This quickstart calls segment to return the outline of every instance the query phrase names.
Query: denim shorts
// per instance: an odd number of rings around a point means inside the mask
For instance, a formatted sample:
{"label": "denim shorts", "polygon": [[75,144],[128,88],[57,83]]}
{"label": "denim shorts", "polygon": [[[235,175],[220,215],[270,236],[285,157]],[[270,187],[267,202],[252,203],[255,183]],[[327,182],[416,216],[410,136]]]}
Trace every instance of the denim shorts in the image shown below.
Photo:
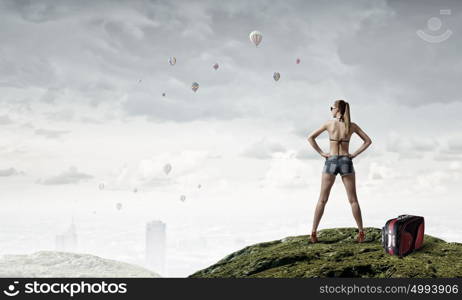
{"label": "denim shorts", "polygon": [[326,159],[323,170],[323,173],[327,173],[335,175],[337,175],[339,172],[341,176],[342,176],[355,173],[355,172],[352,159],[348,156],[344,155],[333,155]]}

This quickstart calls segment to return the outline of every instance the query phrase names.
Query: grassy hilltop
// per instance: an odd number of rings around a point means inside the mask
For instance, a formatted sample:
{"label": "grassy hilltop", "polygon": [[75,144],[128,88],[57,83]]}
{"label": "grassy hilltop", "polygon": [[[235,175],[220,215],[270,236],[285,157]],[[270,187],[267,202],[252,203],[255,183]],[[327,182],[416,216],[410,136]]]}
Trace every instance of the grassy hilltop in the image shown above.
{"label": "grassy hilltop", "polygon": [[441,239],[425,234],[423,247],[416,252],[402,258],[386,254],[381,244],[381,232],[379,228],[365,227],[366,239],[364,243],[357,243],[355,239],[357,234],[357,228],[340,228],[326,229],[318,231],[319,243],[309,243],[309,235],[291,236],[278,240],[250,245],[223,258],[215,264],[188,276],[205,278],[220,277],[226,278],[247,277],[271,277],[275,278],[316,277],[375,277],[379,278],[412,277],[462,277],[462,243],[448,243]]}

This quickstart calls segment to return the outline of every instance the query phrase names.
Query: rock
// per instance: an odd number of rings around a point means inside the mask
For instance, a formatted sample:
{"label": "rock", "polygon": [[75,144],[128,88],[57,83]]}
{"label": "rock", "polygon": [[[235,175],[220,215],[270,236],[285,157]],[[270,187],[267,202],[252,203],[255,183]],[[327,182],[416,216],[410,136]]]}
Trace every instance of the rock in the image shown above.
{"label": "rock", "polygon": [[296,277],[372,277],[379,278],[420,277],[462,277],[462,243],[448,243],[441,239],[427,235],[425,235],[422,248],[402,258],[386,254],[381,244],[381,232],[379,228],[365,227],[366,239],[364,243],[356,243],[357,228],[338,228],[319,230],[318,235],[319,243],[313,244],[309,242],[309,235],[287,237],[279,240],[251,245],[230,254],[213,265],[189,275],[190,278],[203,278],[216,277],[220,278],[257,277],[291,278]]}
{"label": "rock", "polygon": [[0,258],[0,277],[160,277],[159,275],[144,268],[115,260],[105,259],[92,255],[67,252],[49,251],[41,251],[28,255],[5,255]]}

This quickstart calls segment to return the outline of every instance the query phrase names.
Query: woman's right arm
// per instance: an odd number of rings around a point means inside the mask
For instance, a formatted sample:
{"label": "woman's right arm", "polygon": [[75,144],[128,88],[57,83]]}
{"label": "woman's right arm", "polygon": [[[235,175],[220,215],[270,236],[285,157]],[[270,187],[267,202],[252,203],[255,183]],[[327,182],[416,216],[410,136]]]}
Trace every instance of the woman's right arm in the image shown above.
{"label": "woman's right arm", "polygon": [[365,150],[371,145],[372,141],[368,135],[355,123],[351,123],[355,125],[352,126],[353,132],[356,132],[364,142],[351,156],[353,158],[360,154],[361,153]]}
{"label": "woman's right arm", "polygon": [[324,153],[315,140],[316,137],[320,135],[323,131],[327,130],[327,122],[322,125],[322,126],[311,133],[308,137],[308,141],[311,145],[320,155],[324,157],[328,157],[328,153]]}

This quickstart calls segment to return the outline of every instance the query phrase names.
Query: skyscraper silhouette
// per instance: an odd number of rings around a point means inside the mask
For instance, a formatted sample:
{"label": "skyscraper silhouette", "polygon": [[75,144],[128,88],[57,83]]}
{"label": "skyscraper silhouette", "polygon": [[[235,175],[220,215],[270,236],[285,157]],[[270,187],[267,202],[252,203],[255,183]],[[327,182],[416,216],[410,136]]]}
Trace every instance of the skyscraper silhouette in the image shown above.
{"label": "skyscraper silhouette", "polygon": [[166,245],[166,224],[159,220],[155,220],[146,224],[146,263],[147,267],[153,271],[165,276],[166,271],[165,267]]}

